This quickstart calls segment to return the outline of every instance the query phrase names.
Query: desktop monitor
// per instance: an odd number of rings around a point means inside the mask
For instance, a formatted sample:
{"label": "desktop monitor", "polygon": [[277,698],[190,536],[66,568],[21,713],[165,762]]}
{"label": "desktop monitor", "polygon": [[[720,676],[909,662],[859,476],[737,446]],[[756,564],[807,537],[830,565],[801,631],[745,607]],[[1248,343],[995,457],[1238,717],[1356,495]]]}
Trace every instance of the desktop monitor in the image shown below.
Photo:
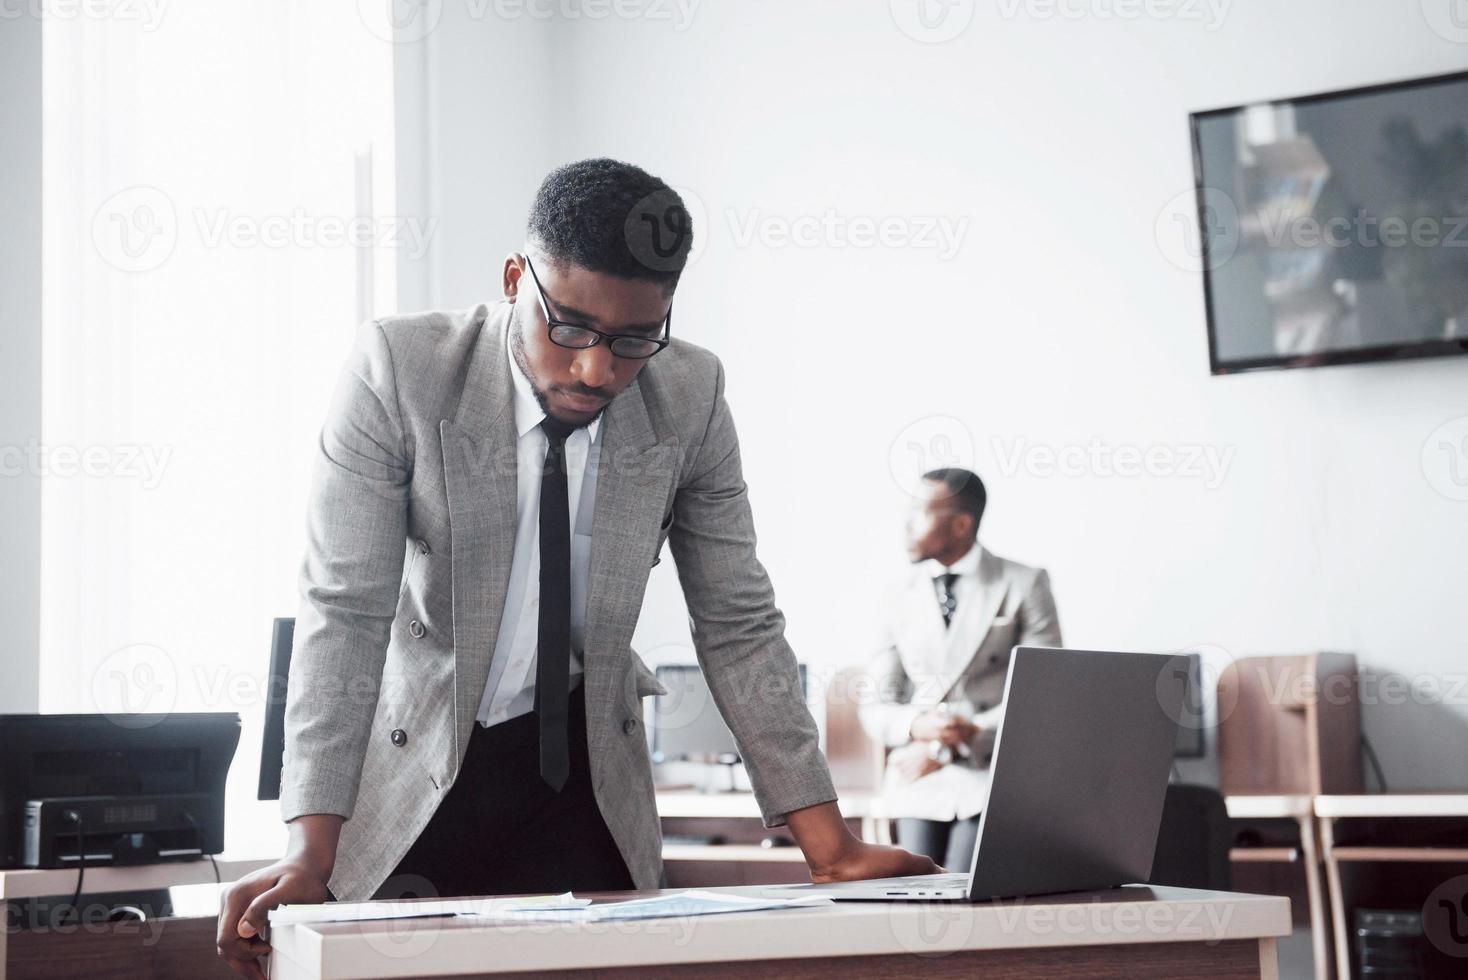
{"label": "desktop monitor", "polygon": [[287,684],[293,640],[294,618],[278,618],[273,621],[271,651],[266,695],[265,720],[262,741],[257,800],[278,800],[283,762],[284,736],[284,724]]}

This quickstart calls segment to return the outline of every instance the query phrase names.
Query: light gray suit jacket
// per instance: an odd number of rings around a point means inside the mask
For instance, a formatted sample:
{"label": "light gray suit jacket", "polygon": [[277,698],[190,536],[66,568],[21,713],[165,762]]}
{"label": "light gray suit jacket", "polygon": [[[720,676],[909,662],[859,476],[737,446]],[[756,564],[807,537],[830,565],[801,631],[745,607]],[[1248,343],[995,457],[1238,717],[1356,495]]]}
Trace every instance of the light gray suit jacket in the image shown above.
{"label": "light gray suit jacket", "polygon": [[[346,816],[330,888],[343,901],[370,899],[418,836],[459,773],[494,650],[511,568],[517,499],[513,390],[503,340],[508,303],[390,318],[366,325],[343,373],[321,437],[308,510],[308,540],[288,686],[281,805],[283,820],[314,812]],[[651,568],[668,540],[690,612],[696,651],[714,698],[739,745],[767,826],[781,825],[787,812],[836,799],[768,578],[760,563],[733,421],[723,395],[723,367],[711,353],[675,338],[605,410],[590,560],[584,678],[592,781],[600,808],[638,889],[659,886],[661,841],[640,699],[658,691],[657,681],[630,646]]]}
{"label": "light gray suit jacket", "polygon": [[958,708],[981,726],[981,732],[970,742],[968,759],[959,759],[911,783],[904,782],[889,768],[884,791],[889,815],[947,821],[975,816],[986,804],[993,744],[1004,710],[1003,695],[1011,651],[1016,645],[1060,647],[1061,633],[1047,572],[996,555],[985,548],[980,555],[977,594],[959,605],[952,623],[945,628],[932,580],[921,566],[914,566],[887,613],[880,648],[869,669],[875,681],[876,701],[861,707],[861,720],[870,737],[891,748],[908,743],[907,730],[917,715],[942,703]]}

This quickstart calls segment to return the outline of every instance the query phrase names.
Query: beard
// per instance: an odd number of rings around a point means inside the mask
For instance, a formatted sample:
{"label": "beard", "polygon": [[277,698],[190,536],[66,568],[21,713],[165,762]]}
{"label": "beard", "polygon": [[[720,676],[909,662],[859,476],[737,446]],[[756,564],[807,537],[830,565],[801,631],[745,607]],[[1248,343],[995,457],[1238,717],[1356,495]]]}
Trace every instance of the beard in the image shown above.
{"label": "beard", "polygon": [[[521,305],[516,304],[512,311],[509,341],[512,356],[529,383],[536,401],[544,414],[553,417],[548,397],[540,382],[530,367],[528,355],[525,349],[523,334],[524,327],[518,314]],[[586,420],[573,423],[576,428],[586,428],[599,419],[610,405],[610,401]]]}

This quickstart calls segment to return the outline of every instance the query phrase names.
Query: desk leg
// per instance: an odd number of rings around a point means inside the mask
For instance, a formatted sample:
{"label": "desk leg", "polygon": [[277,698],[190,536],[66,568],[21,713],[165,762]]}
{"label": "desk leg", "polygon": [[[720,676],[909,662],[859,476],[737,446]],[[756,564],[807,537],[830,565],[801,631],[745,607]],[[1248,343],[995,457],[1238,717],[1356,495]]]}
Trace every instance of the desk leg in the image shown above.
{"label": "desk leg", "polygon": [[1259,942],[1259,975],[1262,980],[1279,980],[1277,941],[1273,938],[1261,938]]}
{"label": "desk leg", "polygon": [[1317,822],[1311,814],[1298,817],[1302,862],[1306,877],[1308,909],[1311,933],[1312,958],[1316,980],[1331,980],[1332,972],[1331,933],[1326,908],[1326,897],[1322,892],[1319,848],[1317,844]]}
{"label": "desk leg", "polygon": [[1329,893],[1335,950],[1335,966],[1337,976],[1346,977],[1350,975],[1350,952],[1349,941],[1350,933],[1347,923],[1342,881],[1339,864],[1334,854],[1334,818],[1322,816],[1319,820],[1319,827],[1327,885]]}

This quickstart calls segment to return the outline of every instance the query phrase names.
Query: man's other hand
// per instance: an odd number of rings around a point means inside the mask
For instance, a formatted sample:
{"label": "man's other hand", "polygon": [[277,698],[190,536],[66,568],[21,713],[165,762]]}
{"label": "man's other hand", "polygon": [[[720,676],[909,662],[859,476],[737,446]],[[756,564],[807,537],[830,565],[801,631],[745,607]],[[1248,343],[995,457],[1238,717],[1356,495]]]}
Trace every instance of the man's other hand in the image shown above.
{"label": "man's other hand", "polygon": [[223,896],[218,922],[217,943],[218,953],[235,972],[252,980],[266,980],[257,958],[269,953],[267,912],[283,904],[318,904],[328,898],[328,876],[317,865],[294,855],[242,878],[228,887]]}
{"label": "man's other hand", "polygon": [[913,742],[889,752],[886,765],[895,771],[903,782],[911,783],[941,768],[942,763],[932,757],[929,751],[929,742]]}
{"label": "man's other hand", "polygon": [[951,748],[956,748],[967,743],[979,733],[979,727],[968,719],[944,712],[928,711],[916,717],[910,728],[910,734],[913,740],[919,742],[938,741]]}
{"label": "man's other hand", "polygon": [[817,883],[940,873],[944,870],[928,857],[914,854],[898,847],[855,840],[837,862],[811,871],[812,882]]}

